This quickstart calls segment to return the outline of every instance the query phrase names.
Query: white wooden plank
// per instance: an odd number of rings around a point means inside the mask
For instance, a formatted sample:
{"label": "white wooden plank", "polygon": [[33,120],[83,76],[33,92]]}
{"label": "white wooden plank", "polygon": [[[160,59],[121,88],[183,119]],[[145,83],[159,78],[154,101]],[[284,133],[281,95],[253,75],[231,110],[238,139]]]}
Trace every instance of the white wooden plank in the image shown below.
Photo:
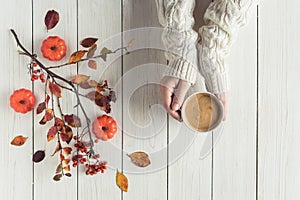
{"label": "white wooden plank", "polygon": [[167,160],[167,156],[166,152],[167,142],[166,115],[160,105],[159,81],[162,73],[161,66],[154,63],[162,63],[163,59],[163,54],[157,50],[151,49],[146,49],[146,46],[150,46],[154,39],[149,38],[151,31],[146,27],[159,27],[157,16],[155,2],[145,0],[141,1],[137,0],[131,0],[129,1],[123,1],[123,26],[125,32],[135,28],[143,28],[144,31],[136,30],[129,34],[124,34],[124,46],[132,38],[136,39],[131,49],[138,47],[141,48],[124,57],[123,72],[123,81],[124,85],[123,96],[123,114],[124,127],[123,125],[124,134],[123,139],[124,153],[131,153],[135,151],[142,151],[147,152],[152,160],[151,165],[144,169],[135,167],[129,160],[126,154],[123,159],[123,170],[127,174],[129,181],[129,192],[123,194],[123,199],[152,199],[167,199],[167,172],[166,168]]}
{"label": "white wooden plank", "polygon": [[[114,50],[121,47],[121,2],[118,0],[109,1],[85,0],[80,0],[78,5],[79,11],[78,19],[79,39],[79,43],[83,38],[91,36],[99,38],[98,45],[98,49],[95,55],[100,54],[100,50],[104,47]],[[121,169],[122,157],[122,149],[121,145],[122,139],[122,121],[118,120],[118,131],[115,137],[110,141],[95,143],[95,150],[100,153],[102,158],[108,162],[109,168],[104,174],[99,174],[95,176],[86,176],[84,172],[81,169],[79,173],[78,192],[78,198],[83,200],[88,199],[94,200],[103,199],[121,199],[121,190],[116,186],[115,181],[116,169]],[[117,93],[117,101],[113,107],[111,114],[115,119],[122,119],[122,96],[121,92],[116,90],[117,85],[121,88],[120,82],[121,72],[121,54],[118,53],[113,55],[108,55],[106,63],[101,59],[97,59],[97,70],[92,70],[87,67],[87,63],[83,63],[79,65],[79,73],[88,74],[93,79],[100,81],[107,79],[110,85]],[[104,114],[99,108],[89,101],[84,101],[90,118],[93,120],[98,116]],[[81,90],[82,93],[86,93],[86,91]]]}
{"label": "white wooden plank", "polygon": [[[68,57],[72,52],[76,50],[77,40],[77,13],[76,1],[69,0],[62,3],[58,0],[53,1],[33,2],[34,12],[33,20],[34,20],[33,28],[34,34],[34,51],[45,65],[55,65],[59,63],[64,63],[68,61]],[[77,170],[72,170],[72,178],[65,177],[64,176],[60,182],[56,182],[52,179],[55,174],[56,167],[59,163],[59,153],[52,157],[50,156],[54,151],[57,143],[56,139],[48,143],[46,138],[48,129],[53,125],[53,121],[43,126],[39,125],[39,122],[42,117],[42,113],[41,115],[35,115],[35,141],[34,150],[45,150],[46,154],[46,158],[43,162],[34,165],[34,195],[35,199],[70,199],[77,199],[77,194],[76,190],[77,186]],[[43,40],[51,35],[57,35],[65,40],[67,47],[67,56],[59,62],[51,62],[44,58],[41,54],[40,48]],[[76,101],[72,94],[68,91],[63,91],[61,101],[61,106],[64,114],[76,113],[76,109],[72,107],[76,105]],[[44,18],[48,10],[53,9],[59,12],[60,16],[60,21],[54,29],[47,31],[44,24]],[[76,66],[67,67],[56,70],[56,72],[67,78],[69,78],[77,73]],[[42,102],[44,98],[43,91],[43,86],[38,80],[35,84],[35,90],[38,96],[38,102]],[[59,117],[57,108],[56,108],[55,112]],[[72,131],[76,133],[76,129]]]}
{"label": "white wooden plank", "polygon": [[[2,163],[0,173],[1,178],[0,185],[2,198],[14,200],[21,199],[32,199],[32,164],[31,160],[32,148],[32,113],[30,112],[26,114],[15,113],[9,106],[9,98],[13,91],[22,88],[31,89],[31,83],[27,68],[28,58],[23,56],[18,55],[16,43],[9,29],[11,28],[15,29],[24,45],[26,45],[30,51],[31,49],[31,19],[32,13],[30,0],[20,1],[13,0],[8,3],[3,3],[2,6],[1,18],[4,19],[0,28],[0,45],[2,49],[0,57],[1,69],[0,79],[1,81],[0,89],[1,93],[0,97],[1,107],[1,112],[0,116],[1,124],[1,137],[0,144],[1,148],[0,155]],[[15,147],[9,144],[15,136],[20,134],[29,137],[25,145],[21,147]],[[23,15],[19,15],[18,13],[22,13]]]}
{"label": "white wooden plank", "polygon": [[230,82],[230,86],[228,112],[228,117],[220,140],[215,146],[213,154],[213,199],[240,199],[251,200],[255,199],[256,193],[256,125],[256,88],[257,74],[256,70],[257,54],[257,48],[256,46],[257,36],[255,12],[250,16],[250,21],[248,25],[240,31],[238,37],[233,46],[230,54],[228,58],[228,62]]}
{"label": "white wooden plank", "polygon": [[279,1],[267,1],[262,1],[259,7],[259,47],[260,52],[259,57],[259,119],[259,184],[259,199],[298,199],[300,194],[299,189],[299,165],[300,161],[299,154],[299,137],[300,126],[299,124],[300,114],[299,99],[300,101],[299,78],[299,51],[298,49],[300,42],[298,37],[300,30],[298,25],[299,13],[297,9],[300,5],[298,1],[291,1],[287,2]]}
{"label": "white wooden plank", "polygon": [[[212,148],[212,137],[211,133],[203,134],[195,134],[195,132],[188,129],[185,125],[174,120],[173,118],[169,117],[169,141],[170,145],[169,152],[169,181],[168,193],[169,199],[175,200],[188,199],[200,199],[211,200],[211,190],[212,156],[211,152]],[[195,9],[194,10],[195,24],[194,29],[197,30],[203,23],[203,16],[206,9],[210,2],[209,0],[204,1],[196,1]],[[203,78],[198,73],[197,82],[190,90],[187,95],[188,96],[195,92],[206,91]],[[181,139],[181,143],[177,145],[176,150],[171,147],[176,138],[181,137],[179,136],[184,135],[183,139]],[[173,156],[178,154],[178,150],[184,153],[178,157]],[[190,139],[194,137],[194,141]]]}

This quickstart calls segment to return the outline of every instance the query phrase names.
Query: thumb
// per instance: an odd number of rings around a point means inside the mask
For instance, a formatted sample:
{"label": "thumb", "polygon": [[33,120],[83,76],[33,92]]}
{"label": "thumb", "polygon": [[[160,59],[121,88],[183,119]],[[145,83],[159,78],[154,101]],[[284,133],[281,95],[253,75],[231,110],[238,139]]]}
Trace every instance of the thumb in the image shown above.
{"label": "thumb", "polygon": [[171,108],[175,111],[180,109],[181,106],[184,100],[185,96],[191,85],[189,82],[182,80],[181,79],[174,91],[174,95]]}

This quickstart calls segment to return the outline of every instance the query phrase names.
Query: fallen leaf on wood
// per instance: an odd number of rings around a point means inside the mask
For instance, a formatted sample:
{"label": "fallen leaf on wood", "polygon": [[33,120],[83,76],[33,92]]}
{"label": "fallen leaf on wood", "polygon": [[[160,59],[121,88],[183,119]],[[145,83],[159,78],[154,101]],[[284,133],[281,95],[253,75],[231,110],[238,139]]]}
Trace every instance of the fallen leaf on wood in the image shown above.
{"label": "fallen leaf on wood", "polygon": [[97,69],[97,62],[94,60],[89,60],[88,63],[88,67],[92,69]]}
{"label": "fallen leaf on wood", "polygon": [[45,157],[45,151],[41,150],[37,151],[36,151],[33,156],[32,161],[37,163],[42,161]]}
{"label": "fallen leaf on wood", "polygon": [[151,164],[151,162],[149,158],[148,154],[147,154],[144,152],[135,152],[128,155],[133,163],[137,166],[142,167],[146,167]]}
{"label": "fallen leaf on wood", "polygon": [[116,179],[116,183],[117,185],[122,191],[127,192],[128,190],[128,180],[126,176],[122,173],[118,171],[117,170]]}
{"label": "fallen leaf on wood", "polygon": [[84,56],[87,51],[85,50],[81,50],[77,51],[73,53],[72,54],[69,59],[69,63],[74,63],[80,61],[83,56]]}
{"label": "fallen leaf on wood", "polygon": [[80,84],[86,82],[89,78],[89,76],[82,74],[78,74],[76,75],[71,78],[71,82],[76,84]]}
{"label": "fallen leaf on wood", "polygon": [[11,142],[11,145],[17,146],[21,146],[25,143],[28,138],[29,137],[25,137],[21,135],[16,136]]}
{"label": "fallen leaf on wood", "polygon": [[46,15],[44,21],[45,24],[47,28],[47,30],[49,30],[55,27],[59,21],[59,13],[57,11],[53,10],[49,10]]}
{"label": "fallen leaf on wood", "polygon": [[80,44],[84,47],[87,48],[91,47],[91,46],[97,42],[98,38],[94,38],[90,37],[88,38],[86,38],[82,40]]}

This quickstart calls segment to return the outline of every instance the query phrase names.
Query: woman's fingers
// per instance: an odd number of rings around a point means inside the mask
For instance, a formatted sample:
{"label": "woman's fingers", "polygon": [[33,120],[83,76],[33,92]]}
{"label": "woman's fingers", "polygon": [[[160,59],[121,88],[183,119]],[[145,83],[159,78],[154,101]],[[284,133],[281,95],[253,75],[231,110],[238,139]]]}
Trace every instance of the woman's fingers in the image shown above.
{"label": "woman's fingers", "polygon": [[216,94],[217,98],[222,102],[224,109],[224,114],[223,121],[225,121],[227,117],[227,109],[228,105],[227,107],[228,103],[227,104],[228,100],[228,92],[226,92],[222,93]]}
{"label": "woman's fingers", "polygon": [[175,111],[171,109],[171,105],[173,96],[174,96],[172,91],[168,88],[162,85],[161,86],[160,88],[161,92],[162,104],[163,106],[170,115],[174,118],[179,121],[183,121],[181,119],[181,117],[178,111]]}
{"label": "woman's fingers", "polygon": [[191,85],[189,82],[182,80],[181,79],[174,91],[174,95],[171,108],[175,111],[179,110],[182,105],[183,102],[186,94],[189,89]]}

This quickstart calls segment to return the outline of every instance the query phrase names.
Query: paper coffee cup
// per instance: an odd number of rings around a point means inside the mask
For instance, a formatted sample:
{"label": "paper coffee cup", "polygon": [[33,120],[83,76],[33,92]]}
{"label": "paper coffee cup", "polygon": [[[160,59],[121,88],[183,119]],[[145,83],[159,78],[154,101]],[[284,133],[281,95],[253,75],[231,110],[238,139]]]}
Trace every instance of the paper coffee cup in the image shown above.
{"label": "paper coffee cup", "polygon": [[224,109],[222,104],[220,100],[216,96],[211,93],[207,92],[198,92],[189,96],[184,102],[181,111],[181,113],[184,123],[191,129],[198,132],[209,132],[214,130],[222,123],[224,114]]}

